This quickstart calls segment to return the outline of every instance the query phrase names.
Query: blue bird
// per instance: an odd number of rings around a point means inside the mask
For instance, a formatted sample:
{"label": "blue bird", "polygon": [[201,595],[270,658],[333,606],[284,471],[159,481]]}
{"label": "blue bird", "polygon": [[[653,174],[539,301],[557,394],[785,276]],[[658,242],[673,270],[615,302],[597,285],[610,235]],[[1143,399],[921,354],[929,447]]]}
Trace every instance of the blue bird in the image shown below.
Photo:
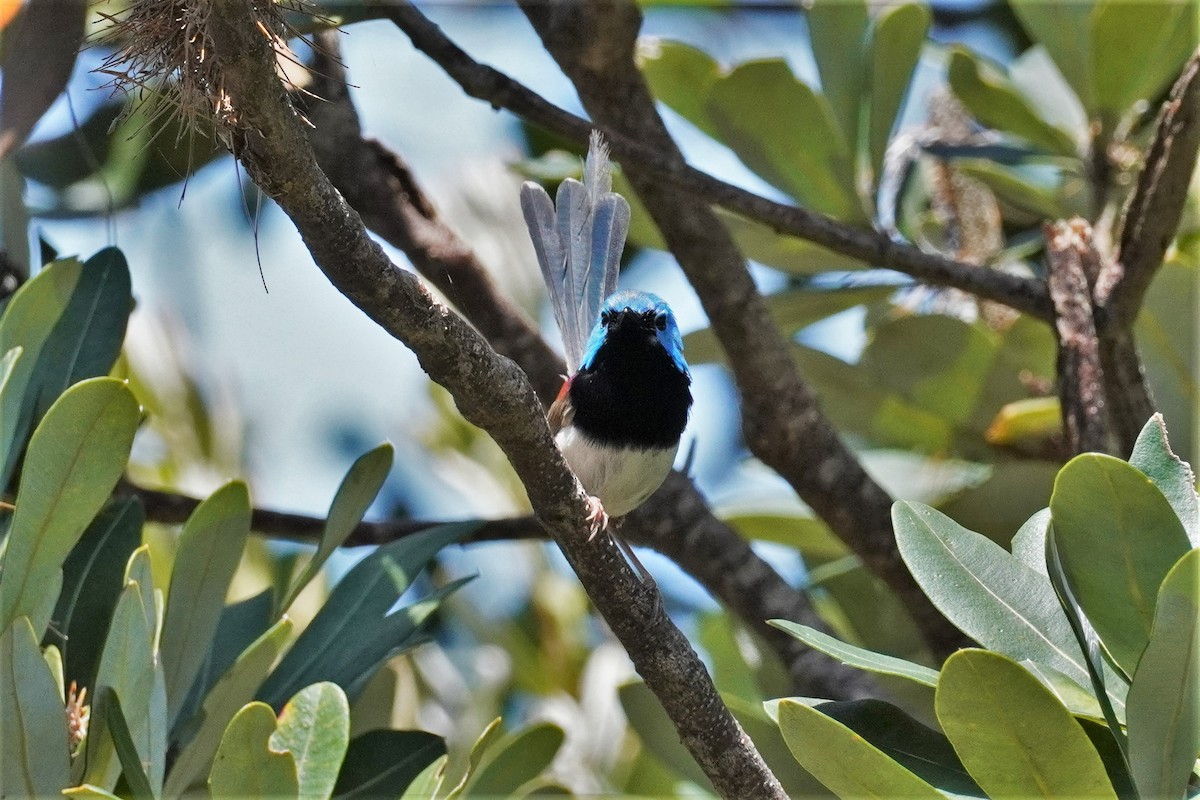
{"label": "blue bird", "polygon": [[[652,293],[615,290],[630,215],[628,201],[612,191],[607,148],[598,132],[592,132],[582,183],[569,178],[561,183],[554,203],[542,187],[529,181],[521,189],[521,203],[564,342],[567,362],[567,378],[549,413],[549,421],[563,455],[591,497],[593,535],[607,528],[609,517],[619,517],[638,507],[660,486],[671,470],[692,402],[690,373],[684,358],[680,331],[668,304]],[[616,539],[645,577],[649,577],[623,541]]]}

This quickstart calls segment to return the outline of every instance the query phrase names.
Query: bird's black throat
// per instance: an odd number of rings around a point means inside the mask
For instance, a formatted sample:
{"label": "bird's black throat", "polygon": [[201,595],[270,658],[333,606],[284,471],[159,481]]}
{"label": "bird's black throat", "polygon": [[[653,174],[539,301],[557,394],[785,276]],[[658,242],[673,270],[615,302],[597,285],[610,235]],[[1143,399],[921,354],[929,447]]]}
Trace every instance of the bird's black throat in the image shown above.
{"label": "bird's black throat", "polygon": [[642,448],[670,448],[677,444],[685,427],[692,398],[690,391],[690,377],[679,369],[656,338],[652,327],[648,330],[637,324],[624,324],[612,328],[590,364],[575,375],[570,384],[570,398],[574,411],[573,426],[588,437],[608,445]]}

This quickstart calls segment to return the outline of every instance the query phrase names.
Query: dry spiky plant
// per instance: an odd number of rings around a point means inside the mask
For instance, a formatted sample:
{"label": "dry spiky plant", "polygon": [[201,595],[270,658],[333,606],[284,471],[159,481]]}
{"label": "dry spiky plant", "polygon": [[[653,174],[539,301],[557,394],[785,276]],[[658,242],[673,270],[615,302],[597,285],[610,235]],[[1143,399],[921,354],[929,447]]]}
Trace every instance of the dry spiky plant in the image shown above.
{"label": "dry spiky plant", "polygon": [[[112,78],[107,85],[115,93],[132,97],[124,116],[139,114],[154,128],[152,140],[173,120],[180,120],[179,136],[213,128],[224,145],[233,151],[240,125],[239,112],[223,87],[222,66],[215,57],[207,24],[215,9],[213,0],[133,0],[121,14],[103,15],[109,24],[98,40],[115,48],[96,71]],[[281,60],[296,63],[287,40],[300,34],[288,23],[284,12],[313,13],[303,0],[246,0],[256,19],[257,27]],[[280,78],[292,87],[284,71],[280,70]]]}

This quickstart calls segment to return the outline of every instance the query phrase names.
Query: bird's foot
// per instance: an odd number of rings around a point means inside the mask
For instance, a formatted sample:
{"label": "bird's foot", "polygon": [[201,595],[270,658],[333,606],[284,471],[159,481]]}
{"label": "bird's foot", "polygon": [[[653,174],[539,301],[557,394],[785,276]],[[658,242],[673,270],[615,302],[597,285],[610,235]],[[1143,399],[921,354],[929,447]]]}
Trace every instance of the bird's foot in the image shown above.
{"label": "bird's foot", "polygon": [[598,497],[589,495],[587,500],[589,513],[587,519],[591,527],[591,531],[588,538],[588,542],[592,542],[600,534],[608,530],[610,519]]}

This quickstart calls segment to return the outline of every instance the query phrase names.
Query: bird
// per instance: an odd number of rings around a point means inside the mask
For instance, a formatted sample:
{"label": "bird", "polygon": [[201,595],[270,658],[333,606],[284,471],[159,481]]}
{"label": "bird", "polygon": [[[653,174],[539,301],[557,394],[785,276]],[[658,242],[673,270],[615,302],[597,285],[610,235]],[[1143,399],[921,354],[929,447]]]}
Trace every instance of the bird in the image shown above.
{"label": "bird", "polygon": [[567,372],[560,392],[547,413],[557,446],[589,496],[590,539],[607,530],[645,580],[653,580],[621,537],[614,535],[609,522],[637,508],[664,482],[672,467],[692,407],[691,380],[678,323],[668,304],[654,293],[615,289],[630,216],[629,202],[612,190],[607,146],[599,132],[592,131],[582,182],[569,177],[560,184],[554,203],[542,186],[528,181],[521,188],[521,205],[564,344]]}

